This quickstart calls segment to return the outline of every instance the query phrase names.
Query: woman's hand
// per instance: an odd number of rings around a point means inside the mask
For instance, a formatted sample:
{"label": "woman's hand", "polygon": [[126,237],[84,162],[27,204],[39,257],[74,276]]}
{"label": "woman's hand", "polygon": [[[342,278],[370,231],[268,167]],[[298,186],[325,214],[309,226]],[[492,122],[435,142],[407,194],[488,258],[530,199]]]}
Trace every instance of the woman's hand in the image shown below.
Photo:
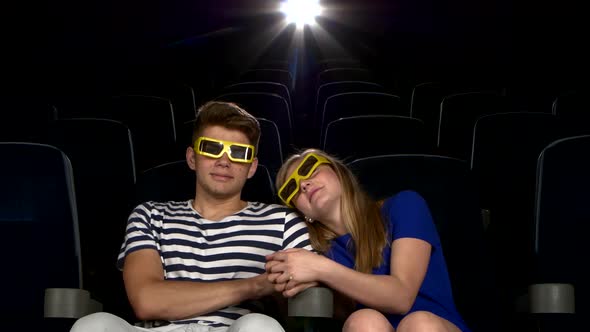
{"label": "woman's hand", "polygon": [[296,281],[291,280],[286,283],[275,283],[275,291],[280,292],[284,297],[288,298],[292,297],[305,290],[309,288],[318,286],[320,284],[317,282],[312,282],[300,283]]}
{"label": "woman's hand", "polygon": [[299,283],[291,281],[286,284],[285,290],[281,293],[284,297],[288,298],[292,297],[305,290],[309,288],[318,286],[319,284],[320,283],[316,282]]}
{"label": "woman's hand", "polygon": [[272,275],[273,280],[268,279],[277,283],[286,283],[293,280],[300,283],[316,281],[319,279],[319,268],[324,262],[325,258],[308,250],[299,248],[292,248],[283,251],[279,251],[270,255],[266,256],[267,263],[265,265],[266,272]]}
{"label": "woman's hand", "polygon": [[265,268],[268,274],[268,280],[275,285],[275,290],[282,293],[286,297],[291,297],[304,290],[318,285],[320,267],[325,263],[326,258],[305,249],[297,248],[293,248],[283,251],[279,251],[266,257],[267,262]]}

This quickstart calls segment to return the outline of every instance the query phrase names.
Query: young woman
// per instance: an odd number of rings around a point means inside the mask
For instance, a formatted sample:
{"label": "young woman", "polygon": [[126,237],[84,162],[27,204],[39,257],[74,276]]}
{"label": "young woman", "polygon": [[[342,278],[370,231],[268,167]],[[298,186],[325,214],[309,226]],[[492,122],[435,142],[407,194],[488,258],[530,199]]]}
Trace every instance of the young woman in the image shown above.
{"label": "young woman", "polygon": [[270,281],[276,284],[275,288],[289,298],[309,286],[309,282],[323,283],[344,297],[357,303],[351,313],[347,314],[343,327],[343,331],[469,331],[453,302],[450,282],[438,235],[426,202],[417,192],[403,191],[382,202],[375,202],[361,189],[354,176],[343,163],[319,150],[306,150],[301,154],[290,157],[279,170],[276,183],[280,199],[288,206],[293,207],[304,217],[308,225],[312,245],[321,255],[302,249],[290,249],[267,256],[266,268]]}

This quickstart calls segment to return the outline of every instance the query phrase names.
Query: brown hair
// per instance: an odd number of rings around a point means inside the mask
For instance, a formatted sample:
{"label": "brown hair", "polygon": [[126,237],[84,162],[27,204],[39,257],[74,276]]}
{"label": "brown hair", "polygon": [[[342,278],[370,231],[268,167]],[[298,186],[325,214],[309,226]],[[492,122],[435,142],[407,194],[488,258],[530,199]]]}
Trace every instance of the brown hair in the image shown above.
{"label": "brown hair", "polygon": [[[367,193],[361,188],[355,176],[342,162],[320,150],[308,149],[299,154],[292,155],[283,164],[277,174],[276,181],[276,189],[280,188],[288,177],[287,171],[292,164],[301,161],[308,153],[314,153],[323,156],[331,162],[330,166],[336,174],[342,187],[342,193],[340,209],[344,224],[352,239],[355,252],[355,269],[360,272],[371,273],[373,268],[380,266],[383,262],[383,249],[389,244],[386,225],[380,210],[380,204],[369,197]],[[313,248],[322,253],[326,253],[330,246],[330,241],[338,236],[320,221],[308,224],[310,239]]]}
{"label": "brown hair", "polygon": [[255,153],[257,153],[260,136],[260,126],[258,120],[252,115],[234,103],[214,101],[210,101],[203,105],[198,109],[196,119],[193,127],[192,146],[201,135],[205,128],[211,126],[221,126],[229,129],[238,130],[244,133],[247,137],[251,145],[255,145]]}

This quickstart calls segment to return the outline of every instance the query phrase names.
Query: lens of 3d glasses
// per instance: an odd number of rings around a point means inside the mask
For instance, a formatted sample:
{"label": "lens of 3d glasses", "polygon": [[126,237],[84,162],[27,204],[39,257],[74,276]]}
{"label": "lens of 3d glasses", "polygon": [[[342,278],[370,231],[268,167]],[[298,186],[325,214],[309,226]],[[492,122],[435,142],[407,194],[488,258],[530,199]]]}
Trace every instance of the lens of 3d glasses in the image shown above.
{"label": "lens of 3d glasses", "polygon": [[[202,152],[208,153],[216,156],[220,156],[224,148],[224,143],[207,140],[201,140],[199,148]],[[252,156],[253,151],[248,147],[241,146],[232,144],[229,148],[231,157],[236,159],[249,160]]]}
{"label": "lens of 3d glasses", "polygon": [[[298,169],[297,172],[298,175],[303,177],[308,176],[311,171],[313,167],[318,161],[316,157],[310,154],[303,162]],[[290,195],[295,191],[296,191],[298,186],[297,182],[294,178],[290,178],[288,182],[284,188],[280,193],[280,195],[283,200],[287,200]]]}

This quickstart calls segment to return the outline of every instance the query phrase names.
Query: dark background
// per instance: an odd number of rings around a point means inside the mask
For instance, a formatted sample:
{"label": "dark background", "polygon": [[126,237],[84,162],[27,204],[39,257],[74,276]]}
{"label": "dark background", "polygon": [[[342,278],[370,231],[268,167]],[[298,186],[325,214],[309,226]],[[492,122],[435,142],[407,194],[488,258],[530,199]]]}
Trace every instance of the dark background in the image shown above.
{"label": "dark background", "polygon": [[[263,13],[277,1],[183,0],[75,1],[74,0],[13,2],[3,5],[2,34],[2,60],[3,82],[9,87],[34,81],[45,86],[70,79],[112,75],[131,66],[145,65],[154,66],[186,63],[199,66],[211,61],[243,65],[243,60],[259,52],[264,34],[273,23],[280,19],[280,15]],[[403,67],[416,74],[450,70],[460,73],[475,73],[502,75],[510,81],[523,80],[550,82],[585,81],[587,56],[585,49],[587,34],[583,26],[585,13],[575,1],[546,2],[445,0],[381,1],[323,1],[324,5],[340,8],[332,15],[339,19],[324,19],[322,23],[347,51],[382,62],[389,68]]]}

